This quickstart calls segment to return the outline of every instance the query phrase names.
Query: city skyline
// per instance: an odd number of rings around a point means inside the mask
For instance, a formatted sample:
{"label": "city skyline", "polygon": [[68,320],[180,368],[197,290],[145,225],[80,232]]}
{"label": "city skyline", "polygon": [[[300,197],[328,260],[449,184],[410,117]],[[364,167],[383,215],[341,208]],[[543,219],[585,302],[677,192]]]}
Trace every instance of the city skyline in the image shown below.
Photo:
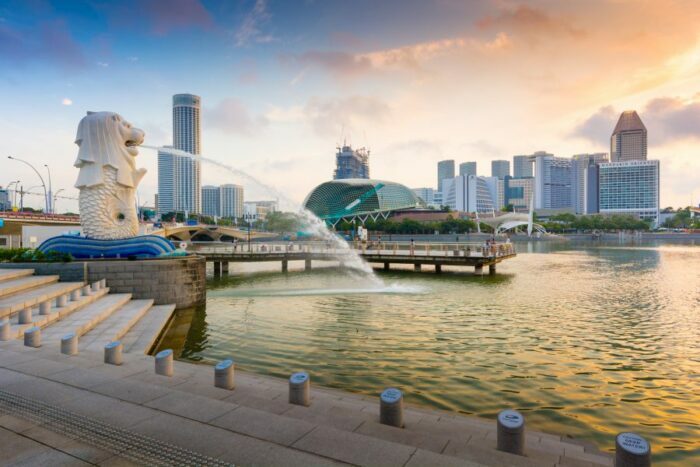
{"label": "city skyline", "polygon": [[[170,101],[174,93],[192,93],[202,97],[202,154],[234,164],[299,201],[316,185],[328,179],[335,163],[334,149],[346,134],[350,145],[372,148],[372,176],[414,186],[434,186],[434,167],[439,160],[474,161],[483,169],[493,161],[544,149],[559,157],[610,150],[610,136],[621,111],[636,109],[649,131],[648,158],[661,160],[661,206],[686,206],[700,197],[698,138],[700,123],[700,43],[694,26],[700,15],[691,2],[647,3],[631,11],[621,2],[599,2],[584,8],[566,4],[491,2],[472,4],[415,2],[398,9],[398,3],[344,5],[339,3],[293,5],[262,1],[231,4],[181,1],[170,11],[147,1],[135,19],[119,8],[109,11],[86,4],[10,4],[0,8],[0,35],[10,47],[0,47],[0,91],[6,110],[1,117],[4,152],[39,165],[51,164],[54,189],[75,197],[75,127],[87,110],[114,110],[145,130],[149,146],[172,143]],[[141,204],[151,204],[157,189],[157,154],[143,148],[137,164],[149,170],[139,192]],[[39,184],[31,169],[2,157],[2,170],[11,175],[0,186],[20,178],[25,188]],[[202,184],[242,183],[203,164]],[[41,197],[27,197],[24,204],[40,207]],[[77,203],[61,199],[61,209],[76,209]],[[522,71],[524,57],[531,61],[530,71]],[[313,17],[323,17],[323,27],[311,22]],[[265,198],[265,193],[250,193],[254,198]]]}

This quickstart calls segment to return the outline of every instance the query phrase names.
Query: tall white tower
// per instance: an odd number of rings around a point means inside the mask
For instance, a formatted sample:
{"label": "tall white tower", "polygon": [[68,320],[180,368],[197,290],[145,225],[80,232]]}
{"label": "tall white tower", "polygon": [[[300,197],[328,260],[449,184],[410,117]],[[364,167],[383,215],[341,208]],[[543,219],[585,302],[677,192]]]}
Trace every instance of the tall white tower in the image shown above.
{"label": "tall white tower", "polygon": [[[199,155],[201,150],[201,128],[200,124],[201,106],[201,97],[190,94],[175,94],[173,98],[173,148]],[[190,213],[200,213],[202,209],[201,190],[201,161],[182,157],[175,164],[177,173],[175,174],[176,190],[175,207],[177,211],[186,211]]]}

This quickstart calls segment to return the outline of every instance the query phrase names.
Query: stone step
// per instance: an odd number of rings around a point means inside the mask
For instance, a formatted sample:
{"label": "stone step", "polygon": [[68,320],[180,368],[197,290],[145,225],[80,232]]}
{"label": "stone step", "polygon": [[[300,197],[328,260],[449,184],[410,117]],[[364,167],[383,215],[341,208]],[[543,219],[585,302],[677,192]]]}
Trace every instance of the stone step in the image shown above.
{"label": "stone step", "polygon": [[157,305],[151,307],[143,317],[129,331],[121,340],[123,345],[124,352],[132,352],[142,354],[148,354],[152,349],[159,337],[159,333],[154,333],[153,329],[158,329],[163,330],[172,316],[175,309],[175,305]]}
{"label": "stone step", "polygon": [[22,277],[30,276],[34,274],[34,269],[0,269],[0,283],[12,279]]}
{"label": "stone step", "polygon": [[29,276],[12,279],[2,282],[0,282],[0,297],[4,297],[16,294],[26,290],[48,284],[58,282],[59,276],[55,275],[46,275],[44,276]]}
{"label": "stone step", "polygon": [[8,296],[0,299],[0,318],[4,318],[28,307],[33,307],[48,300],[52,300],[64,294],[68,294],[74,290],[81,288],[84,284],[80,282],[58,282],[39,286],[22,292],[17,294]]}
{"label": "stone step", "polygon": [[89,331],[106,319],[113,313],[131,300],[131,294],[107,294],[99,299],[42,331],[42,342],[59,342],[64,335],[71,333],[81,336]]}
{"label": "stone step", "polygon": [[99,324],[82,336],[79,341],[79,346],[80,350],[89,350],[98,351],[104,348],[107,343],[119,340],[149,311],[153,304],[153,299],[142,300],[132,300],[117,310]]}
{"label": "stone step", "polygon": [[93,293],[88,296],[81,296],[78,301],[69,301],[65,307],[58,307],[52,306],[51,312],[47,315],[40,315],[38,306],[32,309],[32,323],[28,324],[18,324],[18,315],[15,314],[9,321],[11,322],[10,339],[21,339],[26,329],[33,326],[37,326],[41,328],[45,328],[53,323],[66,317],[72,313],[96,301],[108,293],[110,289],[106,288]]}

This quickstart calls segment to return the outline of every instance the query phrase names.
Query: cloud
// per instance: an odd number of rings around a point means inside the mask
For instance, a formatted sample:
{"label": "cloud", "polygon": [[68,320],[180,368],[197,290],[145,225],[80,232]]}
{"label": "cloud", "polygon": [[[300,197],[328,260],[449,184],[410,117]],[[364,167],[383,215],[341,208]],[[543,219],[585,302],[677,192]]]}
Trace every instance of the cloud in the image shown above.
{"label": "cloud", "polygon": [[251,114],[242,102],[234,98],[227,98],[218,103],[215,107],[205,112],[205,117],[207,122],[207,126],[213,128],[230,133],[236,133],[242,135],[251,135],[257,132],[269,123],[267,118],[263,116],[256,117]]}
{"label": "cloud", "polygon": [[268,43],[274,40],[274,36],[262,32],[261,28],[264,23],[268,22],[271,17],[268,9],[266,0],[256,0],[252,10],[246,15],[242,23],[235,33],[235,45],[239,47],[245,46],[251,43]]}
{"label": "cloud", "polygon": [[345,98],[326,99],[317,97],[311,97],[304,108],[305,117],[315,131],[320,135],[324,136],[333,135],[337,136],[341,131],[347,133],[364,131],[368,126],[385,120],[391,113],[389,106],[383,101],[377,98],[369,96],[352,96]]}
{"label": "cloud", "polygon": [[199,0],[143,0],[138,2],[127,1],[105,4],[104,8],[110,19],[119,27],[138,28],[145,24],[147,29],[154,35],[163,36],[175,30],[191,28],[209,29],[215,24],[209,12]]}
{"label": "cloud", "polygon": [[576,38],[585,36],[585,32],[571,24],[568,20],[561,17],[554,17],[537,8],[525,5],[520,5],[513,9],[508,9],[495,16],[487,16],[477,22],[477,27],[484,30],[491,29],[495,29],[511,31],[531,39],[540,38],[544,36],[567,36]]}
{"label": "cloud", "polygon": [[99,61],[95,63],[100,67],[105,68],[109,67],[109,63],[107,62],[103,62]]}
{"label": "cloud", "polygon": [[[685,139],[700,139],[700,99],[696,96],[688,101],[677,97],[661,97],[650,100],[639,114],[648,131],[649,145],[662,145],[673,141]],[[601,108],[574,128],[571,135],[606,146],[621,112],[610,106]]]}
{"label": "cloud", "polygon": [[65,97],[67,98],[63,98],[61,102],[63,106],[70,106],[74,103],[73,102],[70,98]]}
{"label": "cloud", "polygon": [[22,64],[37,61],[47,61],[68,69],[81,69],[85,67],[86,62],[81,48],[74,40],[65,22],[61,20],[55,20],[39,23],[36,28],[26,31],[15,29],[0,23],[0,59],[4,59],[16,64]]}

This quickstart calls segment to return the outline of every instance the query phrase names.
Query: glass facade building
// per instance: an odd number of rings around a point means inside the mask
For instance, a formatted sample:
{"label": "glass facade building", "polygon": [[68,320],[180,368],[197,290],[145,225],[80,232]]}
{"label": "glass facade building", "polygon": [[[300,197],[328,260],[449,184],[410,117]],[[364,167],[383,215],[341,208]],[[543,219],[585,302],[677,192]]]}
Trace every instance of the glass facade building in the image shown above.
{"label": "glass facade building", "polygon": [[461,176],[470,175],[477,176],[477,162],[473,161],[469,161],[471,162],[466,162],[460,163],[459,168],[459,175]]}
{"label": "glass facade building", "polygon": [[[572,202],[575,214],[587,214],[586,207],[586,199],[589,198],[588,187],[589,183],[588,179],[590,174],[588,168],[592,165],[608,162],[608,157],[607,153],[594,153],[590,154],[577,154],[572,157],[571,177],[572,181],[571,185],[572,191]],[[594,183],[595,189],[597,193],[597,183]]]}
{"label": "glass facade building", "polygon": [[647,160],[647,130],[636,111],[626,111],[621,114],[611,137],[610,158],[610,162],[617,162],[633,160]]}
{"label": "glass facade building", "polygon": [[513,177],[516,178],[533,177],[533,164],[532,157],[528,155],[517,155],[513,157]]}
{"label": "glass facade building", "polygon": [[502,180],[507,176],[510,176],[510,161],[506,160],[493,160],[491,163],[491,176],[496,177]]}
{"label": "glass facade building", "polygon": [[443,179],[450,179],[455,177],[455,160],[444,160],[437,163],[437,191],[442,193],[443,189]]}
{"label": "glass facade building", "polygon": [[443,204],[456,211],[469,212],[491,213],[496,209],[494,200],[497,196],[498,184],[498,177],[481,177],[469,175],[471,176],[458,176],[451,179],[445,179],[443,185]]}
{"label": "glass facade building", "polygon": [[571,187],[572,181],[571,173],[572,159],[556,157],[550,154],[542,152],[537,152],[532,156],[534,160],[535,184],[535,209],[552,209],[573,208]]}
{"label": "glass facade building", "polygon": [[[188,94],[175,94],[173,98],[173,148],[197,155],[201,153],[201,130],[200,126],[201,100],[199,96]],[[176,183],[175,200],[176,211],[186,211],[192,213],[201,213],[201,162],[187,157],[180,157],[175,165],[176,169],[175,178]]]}
{"label": "glass facade building", "polygon": [[202,186],[202,214],[214,217],[220,217],[221,207],[221,191],[219,186]]}
{"label": "glass facade building", "polygon": [[505,205],[512,205],[517,210],[529,209],[531,197],[534,191],[535,181],[534,177],[521,178],[507,177],[504,181]]}
{"label": "glass facade building", "polygon": [[648,160],[646,161],[632,161],[604,163],[599,165],[599,211],[603,214],[629,214],[652,221],[653,225],[658,225],[659,213],[659,160]]}

